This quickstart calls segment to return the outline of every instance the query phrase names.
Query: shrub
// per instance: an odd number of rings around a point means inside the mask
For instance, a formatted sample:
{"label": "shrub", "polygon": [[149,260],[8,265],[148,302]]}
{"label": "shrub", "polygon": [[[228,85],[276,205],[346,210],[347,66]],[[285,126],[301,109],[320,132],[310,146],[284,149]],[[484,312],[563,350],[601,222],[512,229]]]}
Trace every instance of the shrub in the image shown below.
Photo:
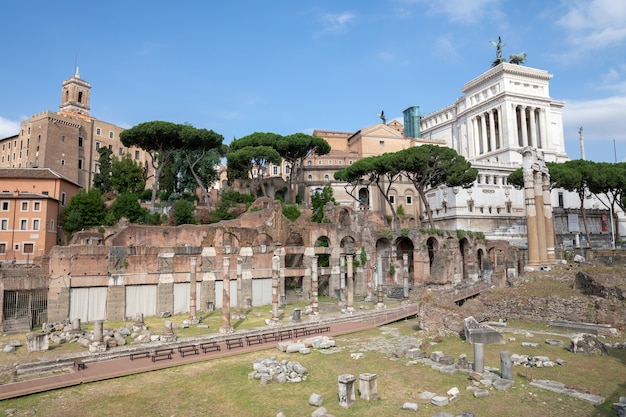
{"label": "shrub", "polygon": [[290,205],[284,205],[282,208],[282,212],[285,217],[292,221],[295,221],[301,214],[301,213],[297,206],[292,204],[288,204]]}

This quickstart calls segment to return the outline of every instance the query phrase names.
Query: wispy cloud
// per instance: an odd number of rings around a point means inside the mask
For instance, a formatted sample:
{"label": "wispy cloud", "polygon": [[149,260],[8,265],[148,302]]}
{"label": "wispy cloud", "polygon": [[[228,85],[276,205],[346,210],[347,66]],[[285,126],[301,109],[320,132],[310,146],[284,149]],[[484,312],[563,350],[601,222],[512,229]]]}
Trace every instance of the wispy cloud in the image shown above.
{"label": "wispy cloud", "polygon": [[435,40],[432,47],[433,55],[437,56],[445,60],[445,61],[452,62],[456,61],[459,56],[458,52],[453,42],[447,37],[440,37]]}
{"label": "wispy cloud", "polygon": [[8,137],[19,133],[20,121],[14,121],[4,118],[0,116],[0,139]]}
{"label": "wispy cloud", "polygon": [[442,14],[447,16],[450,21],[471,24],[482,22],[486,20],[490,21],[501,18],[503,15],[499,7],[500,0],[449,0],[437,2],[430,0],[396,0],[400,6],[396,8],[397,12],[403,16],[407,16],[411,14],[409,7],[416,5],[421,5],[426,6],[428,14]]}
{"label": "wispy cloud", "polygon": [[348,30],[355,20],[356,14],[350,11],[344,11],[337,13],[322,13],[318,14],[318,19],[321,24],[321,29],[317,34],[325,34],[342,33]]}
{"label": "wispy cloud", "polygon": [[615,46],[626,42],[626,2],[611,0],[589,0],[582,1],[566,2],[567,8],[564,15],[556,22],[567,31],[567,43],[586,51]]}
{"label": "wispy cloud", "polygon": [[622,96],[614,96],[610,97],[583,101],[568,101],[563,114],[565,137],[577,137],[577,131],[578,127],[583,126],[586,140],[600,139],[613,139],[622,141],[626,141],[626,118],[624,118],[624,110],[626,107],[626,97]]}

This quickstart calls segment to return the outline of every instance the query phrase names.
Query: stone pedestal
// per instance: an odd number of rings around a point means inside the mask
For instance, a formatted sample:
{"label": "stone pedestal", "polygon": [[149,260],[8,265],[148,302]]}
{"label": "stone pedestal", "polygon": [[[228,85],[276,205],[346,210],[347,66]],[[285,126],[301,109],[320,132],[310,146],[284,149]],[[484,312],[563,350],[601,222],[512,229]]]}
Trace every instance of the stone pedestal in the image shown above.
{"label": "stone pedestal", "polygon": [[344,374],[338,376],[338,388],[339,406],[346,408],[350,408],[356,404],[355,394],[354,383],[356,379],[354,375],[348,374]]}
{"label": "stone pedestal", "polygon": [[367,401],[376,400],[380,399],[380,398],[377,392],[377,374],[363,373],[359,375],[359,386],[360,398]]}
{"label": "stone pedestal", "polygon": [[159,339],[163,342],[173,342],[176,340],[176,336],[174,334],[172,327],[172,323],[170,320],[166,320],[164,324],[164,328],[163,333]]}
{"label": "stone pedestal", "polygon": [[43,332],[39,332],[35,333],[28,333],[26,336],[26,341],[27,347],[29,352],[38,351],[42,351],[49,350],[49,343],[47,334]]}
{"label": "stone pedestal", "polygon": [[475,343],[473,344],[474,352],[474,364],[473,368],[475,372],[483,373],[484,371],[484,344],[482,343]]}
{"label": "stone pedestal", "polygon": [[292,315],[292,322],[299,323],[301,322],[301,309],[299,308],[295,308]]}
{"label": "stone pedestal", "polygon": [[73,318],[71,322],[71,333],[82,333],[81,320],[80,318]]}
{"label": "stone pedestal", "polygon": [[500,360],[501,378],[508,380],[513,380],[512,363],[511,356],[510,352],[502,351],[500,354]]}

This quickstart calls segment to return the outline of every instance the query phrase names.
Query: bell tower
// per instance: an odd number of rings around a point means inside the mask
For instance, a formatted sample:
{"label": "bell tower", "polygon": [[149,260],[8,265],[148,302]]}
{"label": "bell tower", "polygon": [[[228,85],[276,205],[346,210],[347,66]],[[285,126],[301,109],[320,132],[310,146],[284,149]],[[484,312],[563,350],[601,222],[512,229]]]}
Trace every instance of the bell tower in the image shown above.
{"label": "bell tower", "polygon": [[66,80],[62,84],[62,96],[60,108],[60,111],[85,115],[89,115],[90,107],[90,83],[80,79],[78,67],[76,67],[74,75]]}

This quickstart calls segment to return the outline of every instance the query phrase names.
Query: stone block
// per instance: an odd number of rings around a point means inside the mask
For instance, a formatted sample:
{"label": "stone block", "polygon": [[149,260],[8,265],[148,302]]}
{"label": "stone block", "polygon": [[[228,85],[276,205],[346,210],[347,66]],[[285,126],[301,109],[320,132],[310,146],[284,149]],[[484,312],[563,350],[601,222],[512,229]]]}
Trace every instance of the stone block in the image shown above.
{"label": "stone block", "polygon": [[313,406],[320,407],[323,405],[323,398],[320,394],[314,393],[309,397],[309,402],[308,400],[309,405]]}
{"label": "stone block", "polygon": [[514,384],[514,381],[505,379],[499,379],[495,381],[492,384],[495,389],[502,391],[506,391],[511,388]]}
{"label": "stone block", "polygon": [[419,394],[419,398],[422,400],[429,400],[437,395],[436,394],[436,393],[425,391]]}
{"label": "stone block", "polygon": [[473,394],[475,398],[479,398],[486,397],[489,395],[489,391],[485,389],[478,389]]}
{"label": "stone block", "polygon": [[447,391],[447,395],[450,396],[458,396],[460,393],[459,389],[456,387],[454,387]]}
{"label": "stone block", "polygon": [[422,352],[419,348],[413,348],[408,350],[407,349],[406,357],[414,359],[421,358]]}
{"label": "stone block", "polygon": [[445,406],[449,404],[449,401],[448,397],[440,396],[435,396],[430,399],[431,403],[432,404],[436,406]]}
{"label": "stone block", "polygon": [[450,355],[444,355],[439,359],[439,363],[446,365],[453,365],[455,362],[454,357],[453,357]]}
{"label": "stone block", "polygon": [[300,354],[310,354],[311,350],[310,348],[306,347],[302,348],[299,351]]}
{"label": "stone block", "polygon": [[404,410],[416,412],[418,411],[418,405],[415,403],[405,402],[402,407],[402,410]]}
{"label": "stone block", "polygon": [[431,353],[431,357],[430,357],[433,362],[439,362],[439,361],[444,355],[442,351],[435,351]]}
{"label": "stone block", "polygon": [[324,407],[318,407],[311,415],[311,417],[321,417],[326,415],[327,413],[327,409]]}

